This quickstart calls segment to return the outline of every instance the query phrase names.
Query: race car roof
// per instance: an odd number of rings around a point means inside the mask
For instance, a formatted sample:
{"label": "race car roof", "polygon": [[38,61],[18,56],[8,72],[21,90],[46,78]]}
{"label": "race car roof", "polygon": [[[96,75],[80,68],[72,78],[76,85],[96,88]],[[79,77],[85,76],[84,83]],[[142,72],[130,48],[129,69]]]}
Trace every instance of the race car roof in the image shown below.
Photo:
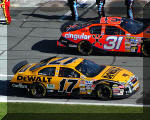
{"label": "race car roof", "polygon": [[121,24],[122,20],[123,20],[122,17],[102,17],[100,20],[100,24],[114,24],[118,25]]}
{"label": "race car roof", "polygon": [[83,58],[71,57],[50,57],[52,58],[48,58],[43,60],[39,63],[36,64],[30,68],[30,71],[34,71],[44,66],[55,66],[59,65],[69,67],[69,66],[74,67],[75,67],[79,64],[84,60]]}
{"label": "race car roof", "polygon": [[57,65],[70,66],[74,66],[74,67],[78,65],[80,62],[81,64],[81,61],[85,60],[83,58],[71,57],[57,57],[55,58],[54,58],[47,63],[47,65]]}

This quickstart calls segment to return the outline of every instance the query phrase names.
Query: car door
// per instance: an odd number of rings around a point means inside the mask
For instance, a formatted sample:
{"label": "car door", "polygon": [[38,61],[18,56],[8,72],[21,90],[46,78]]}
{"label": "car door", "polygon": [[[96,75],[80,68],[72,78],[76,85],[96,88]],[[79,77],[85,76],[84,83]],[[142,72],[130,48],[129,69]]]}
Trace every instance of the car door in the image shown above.
{"label": "car door", "polygon": [[38,72],[38,77],[42,78],[41,79],[41,81],[49,91],[53,92],[56,88],[54,82],[56,80],[55,77],[56,67],[47,67],[40,69]]}
{"label": "car door", "polygon": [[72,93],[73,90],[79,87],[80,74],[78,72],[71,68],[64,67],[60,67],[59,70],[58,74],[57,79],[58,82],[55,84],[59,84],[58,87],[59,85],[58,89],[58,92],[61,92]]}
{"label": "car door", "polygon": [[103,39],[103,45],[102,45],[104,50],[110,51],[114,51],[125,52],[125,36],[126,32],[120,28],[118,27],[120,26],[114,26],[106,25],[105,28],[105,32],[103,36],[104,36]]}
{"label": "car door", "polygon": [[90,40],[91,44],[96,47],[101,48],[101,45],[102,41],[101,41],[103,37],[102,34],[101,30],[102,32],[102,25],[93,25],[95,26],[91,26],[89,29],[89,31],[92,37]]}

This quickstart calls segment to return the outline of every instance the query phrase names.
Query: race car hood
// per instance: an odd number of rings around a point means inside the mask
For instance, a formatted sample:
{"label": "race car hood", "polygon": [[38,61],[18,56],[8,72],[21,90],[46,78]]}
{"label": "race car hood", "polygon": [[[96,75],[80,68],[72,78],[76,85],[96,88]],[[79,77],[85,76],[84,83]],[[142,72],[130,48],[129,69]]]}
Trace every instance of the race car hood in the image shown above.
{"label": "race car hood", "polygon": [[134,76],[135,75],[131,72],[123,68],[112,66],[108,66],[97,76],[96,77],[96,78],[100,78],[104,80],[111,80],[117,82],[122,82],[127,83],[127,82],[130,78]]}

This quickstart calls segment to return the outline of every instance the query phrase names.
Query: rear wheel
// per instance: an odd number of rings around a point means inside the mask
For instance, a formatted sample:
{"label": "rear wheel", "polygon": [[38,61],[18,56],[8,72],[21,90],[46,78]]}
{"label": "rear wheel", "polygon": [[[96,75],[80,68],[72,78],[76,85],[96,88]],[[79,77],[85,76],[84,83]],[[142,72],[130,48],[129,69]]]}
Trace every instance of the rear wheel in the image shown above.
{"label": "rear wheel", "polygon": [[98,86],[96,91],[97,93],[97,98],[104,100],[108,100],[112,98],[112,90],[110,86],[105,84],[102,84]]}
{"label": "rear wheel", "polygon": [[83,55],[89,55],[93,52],[93,48],[91,44],[89,42],[85,41],[81,41],[78,45],[77,47],[78,51],[79,52]]}
{"label": "rear wheel", "polygon": [[46,90],[45,86],[41,83],[36,83],[32,85],[31,90],[31,95],[34,97],[39,98],[47,96],[46,95]]}

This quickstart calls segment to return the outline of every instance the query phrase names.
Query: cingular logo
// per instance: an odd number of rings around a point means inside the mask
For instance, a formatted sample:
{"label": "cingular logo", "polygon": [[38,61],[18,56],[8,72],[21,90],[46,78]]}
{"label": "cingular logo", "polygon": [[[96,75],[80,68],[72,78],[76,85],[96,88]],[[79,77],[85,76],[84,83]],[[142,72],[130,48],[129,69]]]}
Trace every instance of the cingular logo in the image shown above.
{"label": "cingular logo", "polygon": [[80,35],[79,34],[75,34],[67,33],[69,34],[65,34],[65,38],[71,38],[75,40],[79,39],[83,39],[88,40],[90,39],[91,35],[84,35],[84,33]]}

